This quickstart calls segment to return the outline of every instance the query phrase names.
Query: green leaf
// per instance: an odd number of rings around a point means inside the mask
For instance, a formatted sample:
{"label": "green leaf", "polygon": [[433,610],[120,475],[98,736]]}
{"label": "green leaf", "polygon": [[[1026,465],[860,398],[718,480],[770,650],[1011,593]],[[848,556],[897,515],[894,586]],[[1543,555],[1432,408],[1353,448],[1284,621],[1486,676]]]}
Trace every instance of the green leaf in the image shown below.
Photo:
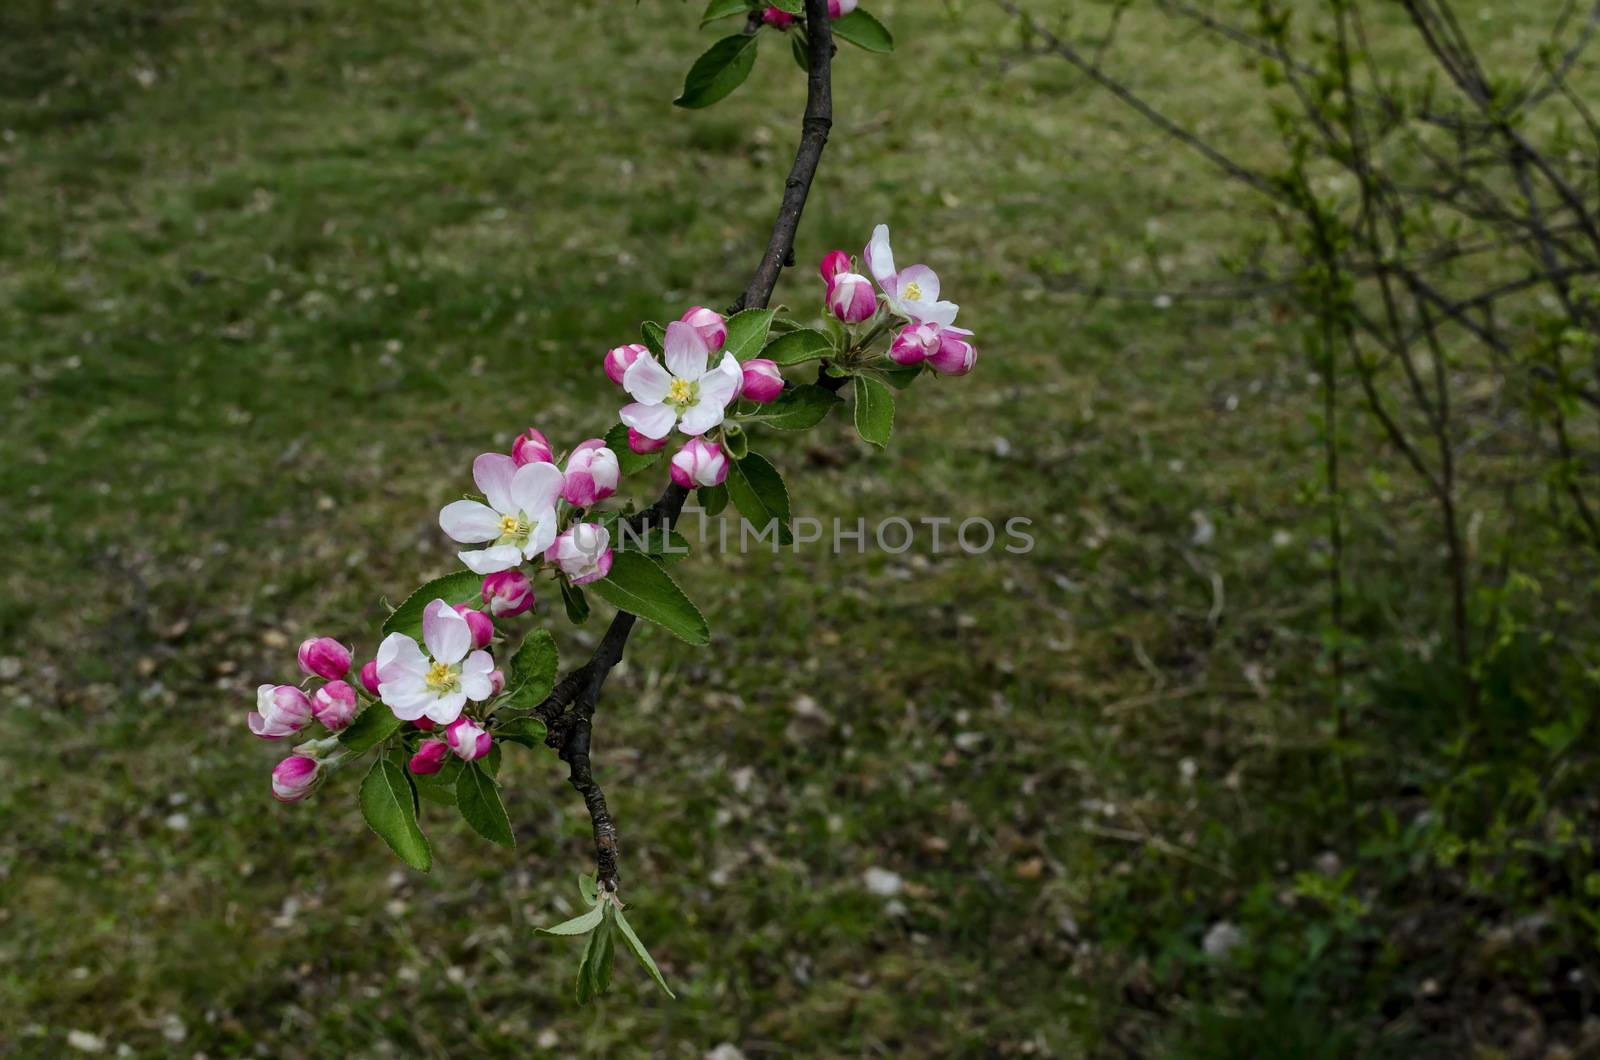
{"label": "green leaf", "polygon": [[709,106],[724,98],[744,82],[753,67],[756,58],[758,37],[754,35],[735,34],[718,41],[697,59],[686,77],[682,93],[674,102],[678,106],[689,108],[701,108]]}
{"label": "green leaf", "polygon": [[548,731],[545,722],[535,717],[525,716],[510,719],[494,728],[493,735],[497,741],[508,741],[532,748],[542,746]]}
{"label": "green leaf", "polygon": [[782,476],[766,458],[756,453],[750,453],[741,460],[731,463],[726,485],[731,499],[743,517],[760,532],[771,522],[776,521],[779,544],[788,544],[793,540],[789,526],[790,500]]}
{"label": "green leaf", "polygon": [[666,982],[656,963],[626,919],[621,909],[617,909],[614,914],[615,923],[628,947],[664,992],[671,998],[677,998]]}
{"label": "green leaf", "polygon": [[594,929],[601,921],[604,915],[604,905],[597,905],[584,913],[553,927],[537,929],[538,933],[555,936],[571,936],[584,934]]}
{"label": "green leaf", "polygon": [[910,386],[922,373],[923,367],[921,363],[909,365],[898,365],[879,369],[879,373],[890,385],[899,390],[903,390]]}
{"label": "green leaf", "polygon": [[750,9],[745,0],[710,0],[701,17],[701,28],[714,21],[735,15],[747,13]]}
{"label": "green leaf", "polygon": [[854,379],[854,419],[857,432],[862,439],[881,448],[886,447],[893,427],[894,415],[894,394],[883,381],[864,375],[857,375]]}
{"label": "green leaf", "polygon": [[564,580],[560,582],[562,596],[568,618],[575,624],[581,625],[586,622],[590,614],[590,608],[585,595],[581,588],[573,586]]}
{"label": "green leaf", "polygon": [[535,707],[549,696],[553,688],[558,668],[558,651],[552,635],[546,629],[534,629],[526,635],[506,670],[506,705],[517,707]]}
{"label": "green leaf", "polygon": [[659,625],[691,644],[702,645],[709,642],[709,629],[701,613],[657,562],[638,552],[619,551],[614,553],[612,568],[607,578],[590,583],[590,588],[598,595],[618,608]]}
{"label": "green leaf", "polygon": [[791,14],[804,17],[805,13],[804,0],[770,0],[770,3]]}
{"label": "green leaf", "polygon": [[581,957],[576,986],[576,996],[579,1004],[583,1004],[607,990],[611,980],[614,952],[614,926],[612,918],[613,905],[607,902],[598,907],[604,912],[601,922],[590,934]]}
{"label": "green leaf", "polygon": [[664,347],[664,336],[665,330],[662,325],[654,321],[646,321],[641,324],[641,337],[644,345],[648,347],[652,353],[659,357],[663,355]]}
{"label": "green leaf", "polygon": [[833,344],[825,333],[807,328],[802,328],[780,336],[763,350],[761,356],[781,365],[794,365],[817,359],[832,354],[834,350]]}
{"label": "green leaf", "polygon": [[363,814],[368,824],[405,863],[425,873],[431,868],[431,849],[417,822],[414,789],[405,771],[387,759],[379,757],[364,780],[358,795]]}
{"label": "green leaf", "polygon": [[756,356],[766,344],[767,335],[775,313],[773,309],[746,309],[728,318],[726,324],[727,334],[723,351],[731,353],[741,362]]}
{"label": "green leaf", "polygon": [[871,52],[886,53],[892,52],[894,48],[893,38],[888,29],[865,9],[859,8],[853,12],[831,22],[832,35]]}
{"label": "green leaf", "polygon": [[425,607],[435,599],[443,599],[451,605],[481,600],[482,576],[469,571],[460,571],[425,583],[409,595],[383,623],[382,631],[385,635],[398,632],[420,641],[422,637],[422,618]]}
{"label": "green leaf", "polygon": [[366,707],[338,736],[340,744],[353,753],[362,753],[381,743],[405,723],[394,715],[390,708],[379,701]]}
{"label": "green leaf", "polygon": [[616,455],[621,476],[629,476],[648,468],[660,459],[662,451],[646,454],[635,453],[628,445],[628,426],[620,423],[613,426],[605,436],[606,445]]}
{"label": "green leaf", "polygon": [[488,840],[509,847],[515,847],[514,834],[494,780],[474,761],[467,764],[458,777],[455,794],[457,805],[463,817],[476,832]]}
{"label": "green leaf", "polygon": [[587,905],[592,907],[598,903],[598,888],[596,875],[592,873],[578,875],[578,883],[580,894]]}
{"label": "green leaf", "polygon": [[450,755],[438,773],[412,776],[413,785],[422,797],[440,805],[455,806],[457,802],[455,788],[458,777],[465,765],[460,758]]}
{"label": "green leaf", "polygon": [[792,56],[801,70],[809,75],[809,58],[805,38],[801,32],[797,31],[789,34]]}
{"label": "green leaf", "polygon": [[696,492],[699,505],[708,517],[714,517],[718,515],[725,509],[728,502],[728,494],[725,484],[709,487],[699,487]]}
{"label": "green leaf", "polygon": [[761,411],[745,419],[764,423],[770,427],[783,430],[802,430],[817,425],[842,400],[836,393],[811,383],[785,389],[775,400],[763,407]]}

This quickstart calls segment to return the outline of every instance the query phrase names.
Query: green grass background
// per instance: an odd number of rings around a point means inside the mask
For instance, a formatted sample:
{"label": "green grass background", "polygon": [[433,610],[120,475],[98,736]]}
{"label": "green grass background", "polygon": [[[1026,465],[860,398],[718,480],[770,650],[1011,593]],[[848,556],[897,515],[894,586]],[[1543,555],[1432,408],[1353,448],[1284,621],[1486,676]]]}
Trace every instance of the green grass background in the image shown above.
{"label": "green grass background", "polygon": [[[244,730],[255,684],[294,678],[293,644],[313,631],[373,649],[383,606],[455,563],[434,514],[465,487],[471,458],[535,424],[563,446],[604,431],[620,401],[599,360],[643,320],[732,300],[760,256],[797,134],[804,86],[780,39],[767,40],[751,83],[714,110],[685,113],[669,104],[699,47],[695,8],[672,3],[13,0],[0,13],[0,525],[8,554],[0,576],[0,1053],[56,1057],[75,1044],[141,1055],[702,1055],[727,1042],[749,1056],[1337,1055],[1411,1047],[1442,1027],[1393,1017],[1447,958],[1394,938],[1318,864],[1363,857],[1327,806],[1323,598],[1314,401],[1297,329],[1258,304],[1085,301],[1057,281],[1107,272],[1135,285],[1208,275],[1257,218],[1254,204],[1051,61],[1007,58],[1016,33],[987,5],[879,0],[901,48],[888,58],[845,49],[836,64],[834,130],[779,300],[810,314],[821,296],[812,262],[890,222],[901,259],[934,265],[984,351],[973,376],[922,382],[900,406],[889,452],[869,452],[838,415],[811,434],[756,442],[785,470],[798,513],[822,518],[1029,517],[1032,553],[698,555],[677,568],[715,632],[708,651],[641,628],[596,720],[596,766],[622,830],[624,898],[680,998],[672,1004],[626,961],[610,996],[581,1011],[570,1000],[578,946],[531,933],[575,911],[574,877],[591,866],[586,816],[552,753],[508,749],[503,780],[520,847],[494,850],[434,807],[435,872],[406,871],[363,826],[348,775],[294,807],[268,798],[272,748]],[[1173,31],[1131,37],[1142,79],[1185,117],[1220,132],[1258,90],[1252,78]],[[1382,607],[1405,610],[1418,553],[1378,547],[1363,571]],[[1248,924],[1247,957],[1228,966],[1202,955],[1201,938],[1220,919]],[[586,655],[605,617],[575,630],[542,603],[569,661]],[[893,899],[864,886],[870,868],[899,874]],[[1504,3],[1493,29],[1532,40]]]}

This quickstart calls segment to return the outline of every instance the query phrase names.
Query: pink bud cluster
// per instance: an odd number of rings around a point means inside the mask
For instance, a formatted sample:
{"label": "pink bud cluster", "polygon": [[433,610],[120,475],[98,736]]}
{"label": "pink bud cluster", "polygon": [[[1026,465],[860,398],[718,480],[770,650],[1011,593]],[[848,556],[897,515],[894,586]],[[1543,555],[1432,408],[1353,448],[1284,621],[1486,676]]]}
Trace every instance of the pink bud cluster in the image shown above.
{"label": "pink bud cluster", "polygon": [[423,741],[407,763],[412,774],[429,775],[438,773],[443,767],[449,755],[453,753],[464,762],[472,762],[488,754],[492,746],[492,738],[489,732],[473,719],[463,716],[445,727],[443,737]]}
{"label": "pink bud cluster", "polygon": [[[353,661],[351,649],[329,637],[312,637],[302,641],[297,651],[298,667],[309,678],[321,678],[324,683],[309,693],[299,685],[265,683],[257,689],[255,709],[246,716],[251,733],[265,740],[279,740],[298,734],[314,721],[335,734],[352,724],[362,705],[357,689],[347,681]],[[273,772],[273,795],[281,801],[295,801],[307,795],[321,777],[321,765],[313,755],[297,752],[279,762]]]}

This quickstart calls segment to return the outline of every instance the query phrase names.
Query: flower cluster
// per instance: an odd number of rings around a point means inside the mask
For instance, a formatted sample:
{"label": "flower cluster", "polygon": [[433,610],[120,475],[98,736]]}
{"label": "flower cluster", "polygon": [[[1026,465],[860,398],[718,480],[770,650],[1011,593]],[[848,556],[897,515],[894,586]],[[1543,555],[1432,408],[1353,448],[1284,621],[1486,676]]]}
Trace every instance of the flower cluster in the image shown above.
{"label": "flower cluster", "polygon": [[[678,489],[699,491],[708,508],[731,498],[748,517],[788,519],[786,489],[772,464],[749,450],[751,428],[766,424],[793,430],[815,425],[838,403],[845,382],[854,383],[857,432],[881,447],[892,429],[893,389],[903,389],[927,366],[946,375],[966,374],[977,358],[970,332],[955,326],[958,306],[940,299],[940,278],[925,264],[896,269],[887,227],[879,225],[862,255],[866,276],[843,250],[830,252],[820,264],[829,321],[819,330],[754,309],[730,319],[704,306],[692,306],[676,321],[641,328],[642,341],[606,351],[599,367],[628,396],[611,431],[562,450],[537,428],[526,428],[505,451],[480,453],[470,466],[475,491],[442,506],[437,519],[465,569],[426,584],[392,614],[376,652],[352,679],[352,649],[328,637],[311,637],[297,651],[302,683],[261,685],[247,725],[262,740],[302,739],[272,771],[272,794],[286,803],[306,797],[340,761],[379,751],[362,793],[369,822],[407,861],[425,868],[428,860],[409,798],[399,798],[375,818],[366,803],[394,799],[402,777],[416,789],[457,779],[476,801],[460,811],[486,838],[509,842],[510,823],[483,808],[482,785],[492,787],[497,758],[478,766],[503,738],[534,745],[546,734],[534,708],[554,688],[554,641],[537,629],[504,655],[517,686],[511,690],[495,659],[510,635],[505,624],[536,610],[535,580],[553,580],[574,622],[586,616],[585,588],[626,611],[664,592],[670,606],[642,608],[634,613],[665,625],[694,643],[705,643],[704,623],[662,568],[647,557],[617,560],[617,521],[628,513],[600,509],[617,492],[624,476],[656,465],[664,448],[678,446],[660,470]],[[815,384],[785,380],[784,368],[820,361]],[[545,664],[524,661],[530,645],[542,637],[549,653]],[[742,468],[741,491],[724,488],[734,467]]]}
{"label": "flower cluster", "polygon": [[839,321],[856,325],[870,320],[882,312],[903,323],[890,344],[889,357],[902,367],[926,363],[940,373],[961,376],[973,370],[977,357],[971,331],[954,326],[959,307],[951,301],[942,301],[939,276],[930,267],[918,263],[897,271],[887,226],[879,224],[861,255],[881,294],[873,293],[873,281],[854,271],[854,264],[844,251],[834,251],[825,256],[819,269],[826,286],[825,300],[828,308]]}

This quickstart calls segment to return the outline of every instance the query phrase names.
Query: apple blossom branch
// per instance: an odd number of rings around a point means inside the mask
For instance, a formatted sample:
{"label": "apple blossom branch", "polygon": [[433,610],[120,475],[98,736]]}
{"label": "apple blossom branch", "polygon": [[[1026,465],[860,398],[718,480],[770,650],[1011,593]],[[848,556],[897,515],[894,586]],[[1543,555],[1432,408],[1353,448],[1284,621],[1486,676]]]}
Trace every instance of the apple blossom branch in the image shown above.
{"label": "apple blossom branch", "polygon": [[[619,610],[589,660],[563,676],[533,714],[548,725],[547,742],[569,766],[569,781],[583,798],[591,818],[597,861],[597,878],[602,888],[614,892],[618,879],[618,843],[616,826],[601,788],[594,777],[590,751],[593,719],[607,677],[621,660],[637,617]],[[729,316],[745,308],[765,308],[785,266],[792,263],[797,230],[832,124],[831,65],[834,50],[827,0],[806,0],[807,46],[807,98],[799,142],[769,240],[749,284],[728,309]],[[667,530],[680,515],[690,490],[671,482],[656,501],[633,518],[637,527]],[[818,383],[836,391],[846,380],[822,374]]]}

